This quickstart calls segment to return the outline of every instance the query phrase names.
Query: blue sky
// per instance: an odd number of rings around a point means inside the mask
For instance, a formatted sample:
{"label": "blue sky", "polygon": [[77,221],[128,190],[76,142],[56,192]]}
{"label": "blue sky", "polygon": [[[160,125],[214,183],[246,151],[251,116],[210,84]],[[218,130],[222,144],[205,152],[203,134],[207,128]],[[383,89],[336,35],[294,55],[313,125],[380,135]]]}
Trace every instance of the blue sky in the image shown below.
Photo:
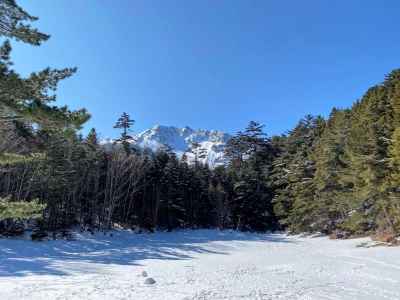
{"label": "blue sky", "polygon": [[48,66],[55,67],[78,66],[78,74],[61,84],[58,94],[60,104],[68,104],[73,108],[86,107],[93,116],[86,128],[96,127],[103,137],[112,137],[118,134],[112,127],[119,114],[126,110],[136,121],[135,131],[140,131],[156,124],[182,126],[235,132],[245,127],[251,119],[265,123],[268,134],[280,134],[293,127],[300,118],[308,113],[328,115],[332,107],[348,107],[365,92],[369,86],[381,82],[386,74],[399,66],[400,41],[398,37],[400,0],[337,0],[333,1],[313,0],[262,0],[258,1],[244,0],[167,0],[102,0],[42,0],[38,1],[18,0],[19,4],[41,19],[35,23],[41,30],[52,35],[48,42],[37,48],[13,42],[15,68],[25,75]]}

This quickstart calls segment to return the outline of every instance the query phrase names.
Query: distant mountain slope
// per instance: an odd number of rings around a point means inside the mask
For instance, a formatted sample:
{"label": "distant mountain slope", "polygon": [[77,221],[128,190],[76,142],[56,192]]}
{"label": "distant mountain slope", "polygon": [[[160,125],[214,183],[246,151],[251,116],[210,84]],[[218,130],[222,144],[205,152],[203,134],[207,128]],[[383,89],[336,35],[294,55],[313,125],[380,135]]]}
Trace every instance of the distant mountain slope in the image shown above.
{"label": "distant mountain slope", "polygon": [[[230,135],[217,130],[195,130],[189,127],[180,128],[169,126],[156,125],[152,128],[144,131],[141,133],[136,135],[134,144],[144,149],[151,149],[152,151],[156,151],[164,147],[170,147],[180,158],[184,153],[187,157],[189,163],[193,163],[195,159],[195,153],[204,153],[204,158],[199,158],[199,161],[203,163],[208,163],[211,167],[215,167],[219,165],[223,165],[226,161],[224,154],[225,145],[230,138]],[[103,144],[108,145],[112,143],[112,140],[104,140]],[[197,151],[196,148],[196,144],[198,144]]]}

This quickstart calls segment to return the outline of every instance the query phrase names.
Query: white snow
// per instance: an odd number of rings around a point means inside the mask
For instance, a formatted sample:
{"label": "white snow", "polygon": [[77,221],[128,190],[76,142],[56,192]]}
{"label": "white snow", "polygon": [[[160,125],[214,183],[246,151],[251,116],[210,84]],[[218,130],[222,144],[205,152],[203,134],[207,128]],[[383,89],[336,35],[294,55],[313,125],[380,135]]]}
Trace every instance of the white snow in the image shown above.
{"label": "white snow", "polygon": [[[226,158],[224,154],[224,150],[227,143],[231,136],[220,131],[212,130],[195,130],[189,127],[179,128],[172,126],[157,125],[152,128],[144,131],[134,136],[134,142],[131,143],[143,149],[149,149],[154,152],[165,147],[170,147],[176,154],[180,158],[184,154],[186,154],[189,163],[194,163],[195,159],[195,152],[201,150],[204,154],[204,158],[197,158],[202,163],[207,163],[210,167],[214,167],[226,164]],[[107,149],[112,149],[114,140],[110,139],[101,140],[101,144]],[[198,143],[199,147],[197,150],[193,148],[193,143]],[[199,153],[196,154],[200,157]]]}
{"label": "white snow", "polygon": [[[325,237],[313,237],[287,236],[283,234],[255,234],[210,230],[199,230],[137,235],[127,231],[115,231],[112,236],[79,234],[76,241],[63,241],[33,242],[25,240],[0,239],[0,300],[28,299],[32,300],[43,299],[126,299],[151,300],[266,299],[400,299],[400,247],[376,247],[370,248],[356,247],[369,239],[341,240],[330,240]],[[147,285],[143,274],[155,280],[155,284]]]}

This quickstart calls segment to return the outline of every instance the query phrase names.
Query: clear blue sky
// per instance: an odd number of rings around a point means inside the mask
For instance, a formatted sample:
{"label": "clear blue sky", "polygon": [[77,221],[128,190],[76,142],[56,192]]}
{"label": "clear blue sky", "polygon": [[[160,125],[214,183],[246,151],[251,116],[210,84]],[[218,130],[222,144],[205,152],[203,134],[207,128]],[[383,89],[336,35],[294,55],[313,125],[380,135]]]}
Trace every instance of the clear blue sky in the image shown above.
{"label": "clear blue sky", "polygon": [[111,127],[121,112],[126,111],[137,121],[136,132],[157,124],[183,126],[188,125],[194,128],[217,129],[229,132],[240,130],[252,119],[266,124],[268,134],[282,133],[293,127],[300,118],[308,113],[328,115],[333,106],[348,107],[365,92],[368,87],[383,80],[385,74],[400,66],[399,12],[400,0],[262,0],[258,1],[244,0],[178,0],[117,0],[18,0],[19,4],[41,20],[35,23],[41,30],[52,35],[50,40],[38,49],[15,42],[14,58],[16,69],[25,74],[49,66],[54,67],[77,66],[79,70],[77,75],[61,84],[58,95],[60,104],[68,104],[73,108],[86,107],[93,116],[87,127],[96,127],[103,137],[114,137],[117,133]]}

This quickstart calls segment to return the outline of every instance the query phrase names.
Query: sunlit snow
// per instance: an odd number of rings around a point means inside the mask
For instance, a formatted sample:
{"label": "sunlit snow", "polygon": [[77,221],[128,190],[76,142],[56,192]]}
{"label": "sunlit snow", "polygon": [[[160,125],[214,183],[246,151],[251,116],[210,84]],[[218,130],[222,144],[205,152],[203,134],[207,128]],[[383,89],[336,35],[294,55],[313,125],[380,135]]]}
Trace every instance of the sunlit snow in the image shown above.
{"label": "sunlit snow", "polygon": [[0,239],[0,300],[17,299],[136,299],[145,300],[256,299],[363,299],[400,299],[400,247],[356,247],[368,239],[342,240],[330,240],[325,237],[310,237],[288,236],[284,234],[256,234],[211,230],[200,230],[137,235],[127,231],[114,231],[112,236],[100,234],[79,234],[76,241],[63,241],[33,242],[26,240]]}

